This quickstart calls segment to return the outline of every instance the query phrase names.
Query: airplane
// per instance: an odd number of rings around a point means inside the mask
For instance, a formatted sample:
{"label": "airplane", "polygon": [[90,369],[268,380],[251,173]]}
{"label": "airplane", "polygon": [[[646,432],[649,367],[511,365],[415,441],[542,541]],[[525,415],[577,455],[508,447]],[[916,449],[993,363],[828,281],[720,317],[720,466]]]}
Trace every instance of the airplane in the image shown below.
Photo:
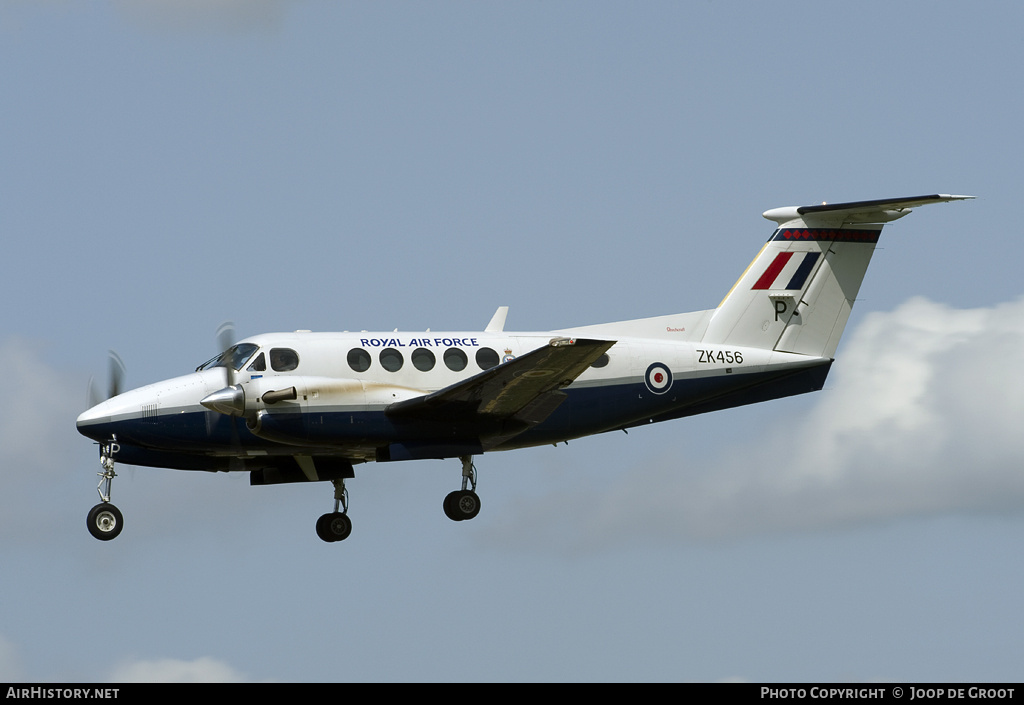
{"label": "airplane", "polygon": [[777,225],[767,242],[715,309],[540,332],[505,332],[506,306],[499,307],[482,332],[295,332],[258,335],[223,345],[223,352],[188,374],[122,393],[115,381],[109,397],[78,416],[77,430],[99,444],[101,470],[97,491],[102,501],[87,513],[88,531],[99,540],[112,540],[123,530],[123,514],[109,501],[116,464],[208,471],[249,472],[251,486],[324,481],[334,485],[334,508],[316,521],[316,534],[327,543],[347,539],[352,529],[346,480],[354,479],[356,465],[426,459],[459,459],[462,469],[461,486],[441,502],[445,515],[456,522],[474,518],[481,509],[474,458],[488,452],[538,446],[821,390],[883,226],[919,206],[974,198],[940,194],[771,209],[762,215]]}

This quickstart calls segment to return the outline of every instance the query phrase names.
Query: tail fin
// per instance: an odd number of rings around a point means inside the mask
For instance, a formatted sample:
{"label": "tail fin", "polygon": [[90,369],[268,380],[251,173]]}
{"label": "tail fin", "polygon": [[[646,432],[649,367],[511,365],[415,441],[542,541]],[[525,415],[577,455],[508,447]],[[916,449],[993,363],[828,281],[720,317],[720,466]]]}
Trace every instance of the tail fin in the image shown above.
{"label": "tail fin", "polygon": [[708,342],[773,350],[833,358],[884,223],[903,217],[916,206],[972,198],[968,196],[933,195],[926,196],[810,206],[777,208],[765,212],[762,216],[780,225],[713,314],[702,339]]}

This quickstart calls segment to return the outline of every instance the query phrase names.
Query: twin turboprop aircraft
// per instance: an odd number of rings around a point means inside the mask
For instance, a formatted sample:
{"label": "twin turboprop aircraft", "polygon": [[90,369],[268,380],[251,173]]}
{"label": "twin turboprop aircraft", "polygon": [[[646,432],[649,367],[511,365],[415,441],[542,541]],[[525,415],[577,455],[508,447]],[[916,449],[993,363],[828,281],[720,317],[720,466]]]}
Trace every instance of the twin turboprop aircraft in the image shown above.
{"label": "twin turboprop aircraft", "polygon": [[762,215],[778,225],[763,248],[716,309],[537,333],[504,332],[506,307],[499,308],[483,332],[319,333],[304,331],[258,335],[234,344],[192,373],[113,396],[78,416],[78,431],[99,443],[101,468],[98,491],[102,501],[88,513],[88,530],[99,540],[113,539],[123,528],[122,513],[109,501],[115,463],[192,470],[249,472],[251,485],[327,481],[334,484],[334,509],[316,521],[317,536],[327,542],[345,540],[351,532],[346,485],[359,463],[458,458],[462,467],[462,487],[444,497],[444,513],[455,522],[473,518],[481,509],[473,457],[487,452],[543,445],[821,389],[884,223],[902,217],[916,206],[966,199],[970,196],[929,195],[916,197],[772,209]]}

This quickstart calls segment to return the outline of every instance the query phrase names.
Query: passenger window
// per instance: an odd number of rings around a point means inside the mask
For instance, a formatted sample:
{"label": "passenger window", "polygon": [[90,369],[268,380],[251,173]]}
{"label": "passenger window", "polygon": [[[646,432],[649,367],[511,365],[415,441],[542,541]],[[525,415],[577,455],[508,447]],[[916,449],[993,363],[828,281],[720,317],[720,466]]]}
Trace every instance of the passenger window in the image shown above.
{"label": "passenger window", "polygon": [[463,371],[467,365],[468,359],[465,353],[461,350],[457,348],[448,348],[443,355],[443,359],[446,366],[453,371]]}
{"label": "passenger window", "polygon": [[435,356],[431,350],[421,347],[413,351],[411,357],[413,365],[420,371],[429,371],[435,366],[436,360]]}
{"label": "passenger window", "polygon": [[594,363],[592,363],[591,367],[596,368],[603,368],[609,364],[610,359],[607,353],[603,353]]}
{"label": "passenger window", "polygon": [[348,363],[352,370],[359,372],[364,372],[369,369],[371,362],[371,356],[365,349],[359,348],[355,348],[349,351],[347,358]]}
{"label": "passenger window", "polygon": [[261,352],[253,362],[246,370],[249,371],[262,372],[266,370],[266,363],[264,354]]}
{"label": "passenger window", "polygon": [[299,360],[297,354],[294,350],[285,348],[272,348],[269,354],[271,367],[275,371],[281,372],[293,370],[297,368]]}
{"label": "passenger window", "polygon": [[478,349],[475,356],[477,365],[483,370],[489,369],[498,365],[500,361],[498,354],[494,349],[483,347]]}
{"label": "passenger window", "polygon": [[404,359],[400,351],[394,348],[386,348],[380,352],[379,358],[381,365],[387,370],[391,372],[398,371],[403,365]]}

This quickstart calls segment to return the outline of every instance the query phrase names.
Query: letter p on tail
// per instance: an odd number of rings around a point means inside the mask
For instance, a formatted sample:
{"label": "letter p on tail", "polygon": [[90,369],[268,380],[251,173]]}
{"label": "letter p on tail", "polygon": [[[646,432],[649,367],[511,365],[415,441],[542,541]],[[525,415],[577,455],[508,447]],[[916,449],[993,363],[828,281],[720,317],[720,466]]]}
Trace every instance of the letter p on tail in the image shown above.
{"label": "letter p on tail", "polygon": [[974,198],[967,196],[937,195],[771,209],[762,216],[779,224],[777,229],[713,314],[703,338],[704,342],[775,350],[818,357],[833,358],[883,226],[888,222],[902,217],[918,206]]}

